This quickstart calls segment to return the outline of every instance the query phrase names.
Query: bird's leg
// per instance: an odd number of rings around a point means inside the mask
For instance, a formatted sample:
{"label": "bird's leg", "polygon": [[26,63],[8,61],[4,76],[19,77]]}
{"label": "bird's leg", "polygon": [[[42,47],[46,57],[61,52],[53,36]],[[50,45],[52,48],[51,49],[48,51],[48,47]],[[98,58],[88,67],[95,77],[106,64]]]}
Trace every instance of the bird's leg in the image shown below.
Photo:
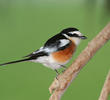
{"label": "bird's leg", "polygon": [[68,68],[66,66],[62,65],[61,66],[65,69],[61,72],[63,72]]}
{"label": "bird's leg", "polygon": [[58,77],[59,73],[55,68],[56,76],[57,81],[58,80],[57,75]]}

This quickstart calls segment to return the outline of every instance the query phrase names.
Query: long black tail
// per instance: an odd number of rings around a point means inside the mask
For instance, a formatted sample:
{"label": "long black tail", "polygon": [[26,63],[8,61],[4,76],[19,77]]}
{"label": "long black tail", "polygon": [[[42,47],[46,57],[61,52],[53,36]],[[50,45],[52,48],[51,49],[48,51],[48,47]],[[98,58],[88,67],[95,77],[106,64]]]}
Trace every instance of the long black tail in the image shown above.
{"label": "long black tail", "polygon": [[11,64],[22,62],[33,60],[37,59],[39,57],[44,56],[48,56],[48,53],[47,53],[43,51],[39,52],[35,54],[31,54],[27,56],[24,57],[30,57],[28,58],[27,58],[19,60],[14,61],[1,64],[0,65],[1,66]]}
{"label": "long black tail", "polygon": [[22,62],[31,60],[28,58],[25,59],[23,59],[14,61],[1,64],[0,65],[1,66],[11,64]]}

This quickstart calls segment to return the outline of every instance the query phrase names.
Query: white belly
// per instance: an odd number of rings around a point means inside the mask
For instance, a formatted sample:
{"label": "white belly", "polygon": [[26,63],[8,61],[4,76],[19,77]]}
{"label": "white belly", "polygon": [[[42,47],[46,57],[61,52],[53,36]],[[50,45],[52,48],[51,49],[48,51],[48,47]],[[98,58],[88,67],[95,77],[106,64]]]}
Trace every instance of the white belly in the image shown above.
{"label": "white belly", "polygon": [[47,67],[52,69],[55,70],[53,69],[58,69],[63,66],[60,66],[66,64],[67,63],[59,63],[55,62],[55,60],[51,57],[53,56],[44,56],[42,57],[37,58],[39,59],[33,60],[31,61],[33,62],[37,62],[41,63]]}

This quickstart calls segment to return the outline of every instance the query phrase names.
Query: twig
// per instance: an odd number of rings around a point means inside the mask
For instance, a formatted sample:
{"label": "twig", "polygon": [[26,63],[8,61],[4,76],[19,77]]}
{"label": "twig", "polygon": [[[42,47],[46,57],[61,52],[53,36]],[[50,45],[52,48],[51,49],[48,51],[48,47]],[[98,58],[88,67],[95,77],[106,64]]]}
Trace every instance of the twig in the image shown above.
{"label": "twig", "polygon": [[108,96],[108,95],[110,92],[110,70],[107,76],[103,87],[100,95],[99,100],[107,100]]}
{"label": "twig", "polygon": [[76,76],[84,66],[93,56],[99,48],[100,49],[110,38],[110,22],[98,35],[94,38],[82,52],[72,64],[66,71],[58,76],[58,80],[55,78],[49,89],[50,93],[52,94],[49,100],[60,100],[61,97],[67,88],[74,79]]}

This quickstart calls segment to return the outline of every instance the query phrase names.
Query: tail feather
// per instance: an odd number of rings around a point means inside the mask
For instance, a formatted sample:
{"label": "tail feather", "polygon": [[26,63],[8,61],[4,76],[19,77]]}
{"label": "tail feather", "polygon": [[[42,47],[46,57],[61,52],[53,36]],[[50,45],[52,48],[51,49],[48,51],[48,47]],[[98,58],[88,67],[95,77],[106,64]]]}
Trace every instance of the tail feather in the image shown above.
{"label": "tail feather", "polygon": [[14,61],[1,64],[0,65],[1,66],[11,64],[22,62],[27,61],[34,60],[38,58],[39,57],[44,56],[48,56],[48,53],[47,53],[43,51],[39,52],[35,54],[33,54],[33,53],[26,56],[24,57],[29,57],[24,59]]}
{"label": "tail feather", "polygon": [[4,66],[5,65],[17,63],[27,61],[31,60],[28,58],[27,59],[23,59],[14,61],[1,64],[0,65],[0,66]]}

